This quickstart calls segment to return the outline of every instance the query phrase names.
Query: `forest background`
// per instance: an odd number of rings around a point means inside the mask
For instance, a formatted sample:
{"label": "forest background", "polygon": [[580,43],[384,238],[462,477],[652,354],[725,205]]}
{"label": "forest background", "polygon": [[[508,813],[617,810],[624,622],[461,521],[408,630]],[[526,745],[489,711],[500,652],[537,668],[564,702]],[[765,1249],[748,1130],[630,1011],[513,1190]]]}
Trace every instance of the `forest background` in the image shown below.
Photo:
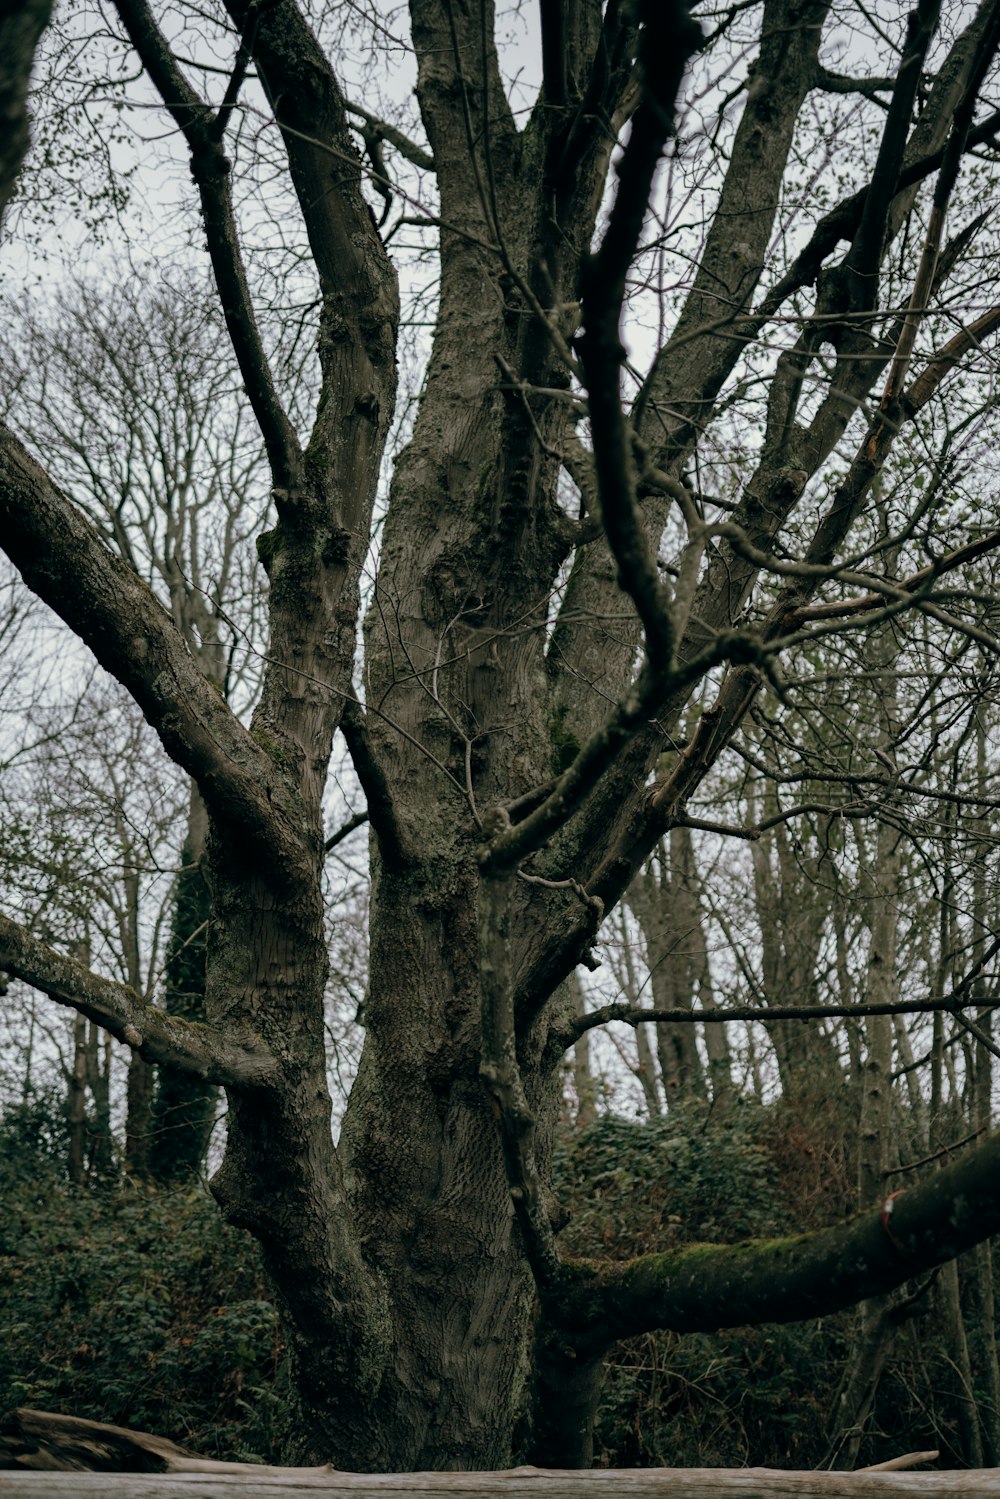
{"label": "forest background", "polygon": [[[372,978],[368,825],[383,898],[416,779],[463,850],[549,815],[541,835],[517,850],[522,898],[546,903],[532,952],[554,953],[543,1104],[532,1093],[549,1230],[522,1210],[518,1229],[537,1278],[555,1231],[561,1255],[622,1262],[651,1251],[807,1232],[888,1200],[988,1136],[994,1115],[997,816],[996,145],[995,62],[1000,10],[766,4],[696,9],[698,46],[672,9],[665,149],[621,273],[622,357],[588,351],[610,315],[580,267],[591,244],[612,240],[616,178],[654,67],[636,58],[646,15],[579,5],[525,10],[414,5],[414,30],[401,10],[317,5],[307,12],[343,87],[344,136],[334,147],[400,277],[399,394],[364,541],[351,563],[369,623],[369,661],[353,675],[368,716],[344,714],[322,798],[322,1069],[341,1122],[381,982]],[[130,1038],[81,976],[75,997],[43,954],[65,954],[173,1017],[204,1019],[213,909],[205,872],[213,798],[137,713],[127,669],[107,674],[48,610],[64,585],[32,576],[8,514],[13,557],[0,582],[3,911],[38,947],[6,946],[0,1065],[3,1327],[0,1400],[156,1428],[211,1454],[278,1459],[301,1424],[301,1351],[246,1229],[223,1224],[205,1186],[221,1159],[228,1118],[217,1084]],[[256,20],[165,6],[160,39],[208,98],[234,168],[239,236],[269,396],[216,297],[201,246],[214,233],[194,104],[163,114],[143,5],[57,13],[40,38],[32,108],[34,144],[4,219],[3,415],[100,539],[160,599],[199,674],[284,772],[283,751],[251,716],[274,688],[273,582],[289,493],[274,475],[285,428],[320,431],[331,386],[330,285],[290,140]],[[652,1331],[613,1344],[594,1431],[603,1463],[855,1465],[927,1445],[956,1465],[1000,1465],[1000,1394],[991,1249],[984,1243],[849,1313],[723,1333]],[[571,108],[594,128],[585,180],[545,254],[498,187],[516,136]],[[388,489],[394,461],[399,491],[425,486],[429,514],[492,512],[490,542],[514,569],[543,541],[557,558],[549,584],[518,614],[487,590],[482,529],[410,557],[390,530],[394,504],[419,539],[423,521]],[[432,486],[425,467],[435,393],[459,359],[510,460],[475,458],[440,425]],[[491,694],[522,639],[540,640],[548,676],[497,716]],[[608,48],[615,23],[616,97],[579,114]],[[514,1203],[531,1198],[537,1166],[506,1139]],[[512,522],[528,469],[546,495],[532,532]],[[625,788],[657,815],[611,825],[605,805]],[[530,1399],[509,1414],[508,1450],[532,1449]],[[414,635],[406,568],[437,591]],[[635,863],[628,879],[586,861],[593,830],[609,856]],[[503,318],[474,320],[483,285],[497,289]],[[339,622],[350,687],[358,612]],[[614,375],[609,426],[599,411],[601,361]],[[496,831],[482,815],[495,795],[508,811]],[[442,82],[426,60],[447,55],[455,72]],[[468,923],[454,920],[447,943],[469,944]],[[613,719],[622,744],[592,749]]]}

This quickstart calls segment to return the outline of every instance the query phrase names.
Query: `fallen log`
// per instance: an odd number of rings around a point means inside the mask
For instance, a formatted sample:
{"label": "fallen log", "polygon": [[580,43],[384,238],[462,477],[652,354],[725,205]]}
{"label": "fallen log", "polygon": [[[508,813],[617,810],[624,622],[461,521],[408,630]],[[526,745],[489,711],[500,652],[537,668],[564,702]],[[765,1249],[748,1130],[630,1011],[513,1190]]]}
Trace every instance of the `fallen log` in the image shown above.
{"label": "fallen log", "polygon": [[0,1495],[5,1499],[240,1499],[319,1499],[323,1495],[345,1499],[904,1499],[1000,1499],[1000,1469],[944,1473],[883,1472],[870,1474],[793,1472],[763,1469],[594,1470],[575,1472],[523,1468],[500,1472],[467,1474],[415,1473],[392,1475],[364,1475],[335,1472],[327,1475],[254,1477],[249,1473],[130,1474],[47,1472],[0,1472]]}
{"label": "fallen log", "polygon": [[[322,1495],[359,1499],[562,1499],[750,1499],[901,1499],[905,1495],[936,1499],[1000,1499],[1000,1469],[931,1473],[878,1469],[849,1473],[796,1472],[765,1469],[664,1469],[563,1471],[524,1467],[500,1472],[372,1474],[345,1473],[328,1467],[299,1469],[216,1462],[154,1435],[72,1417],[20,1409],[0,1417],[0,1499],[192,1499],[316,1499]],[[909,1454],[911,1462],[928,1454]]]}

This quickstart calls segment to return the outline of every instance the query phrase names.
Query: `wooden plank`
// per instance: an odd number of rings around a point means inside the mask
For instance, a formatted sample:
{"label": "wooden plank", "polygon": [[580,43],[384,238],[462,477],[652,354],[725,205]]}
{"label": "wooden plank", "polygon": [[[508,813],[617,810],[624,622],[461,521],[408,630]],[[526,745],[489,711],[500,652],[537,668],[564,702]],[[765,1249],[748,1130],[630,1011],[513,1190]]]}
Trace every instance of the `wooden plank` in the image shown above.
{"label": "wooden plank", "polygon": [[256,1476],[250,1468],[237,1473],[159,1475],[62,1472],[0,1472],[0,1497],[9,1499],[161,1499],[291,1499],[295,1496],[345,1495],[353,1499],[533,1499],[693,1499],[859,1499],[902,1499],[903,1494],[925,1499],[1000,1499],[1000,1469],[937,1473],[890,1472],[820,1473],[754,1469],[597,1470],[572,1472],[527,1468],[479,1474],[421,1473],[390,1475],[329,1474],[321,1475]]}

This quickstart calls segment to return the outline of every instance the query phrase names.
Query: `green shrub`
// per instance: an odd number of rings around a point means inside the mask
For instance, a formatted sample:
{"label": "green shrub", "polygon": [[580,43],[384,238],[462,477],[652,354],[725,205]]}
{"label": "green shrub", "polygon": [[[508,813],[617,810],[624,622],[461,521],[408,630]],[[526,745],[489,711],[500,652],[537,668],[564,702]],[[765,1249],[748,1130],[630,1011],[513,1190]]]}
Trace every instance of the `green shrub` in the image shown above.
{"label": "green shrub", "polygon": [[[824,1427],[843,1364],[849,1317],[824,1322],[727,1330],[715,1335],[650,1334],[617,1346],[609,1360],[595,1438],[596,1461],[607,1466],[764,1466],[807,1468],[818,1465],[825,1449]],[[559,1237],[563,1252],[620,1258],[699,1241],[732,1242],[802,1230],[775,1158],[773,1121],[768,1111],[746,1100],[720,1112],[698,1102],[677,1104],[665,1119],[639,1123],[606,1115],[583,1131],[561,1133],[554,1154],[556,1196],[571,1218]]]}
{"label": "green shrub", "polygon": [[166,1192],[127,1182],[96,1191],[70,1187],[63,1177],[62,1152],[52,1147],[51,1133],[14,1112],[0,1122],[0,1410],[23,1404],[158,1432],[213,1457],[278,1462],[286,1412],[286,1380],[277,1314],[269,1298],[256,1247],[250,1237],[227,1226],[203,1186]]}

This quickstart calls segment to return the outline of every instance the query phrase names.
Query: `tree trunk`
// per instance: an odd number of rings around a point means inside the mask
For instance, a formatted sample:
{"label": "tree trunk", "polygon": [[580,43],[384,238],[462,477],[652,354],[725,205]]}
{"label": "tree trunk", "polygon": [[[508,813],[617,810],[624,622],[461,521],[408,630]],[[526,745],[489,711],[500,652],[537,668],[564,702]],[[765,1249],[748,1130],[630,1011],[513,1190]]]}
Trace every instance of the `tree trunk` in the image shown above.
{"label": "tree trunk", "polygon": [[944,1383],[950,1394],[960,1439],[959,1459],[971,1468],[982,1468],[983,1452],[972,1368],[961,1300],[959,1269],[956,1261],[943,1266],[938,1292],[947,1352],[944,1359]]}
{"label": "tree trunk", "polygon": [[90,1021],[87,1038],[87,1080],[93,1102],[93,1115],[88,1131],[89,1170],[94,1180],[108,1180],[113,1176],[115,1168],[115,1154],[111,1115],[111,1081],[112,1039],[96,1025]]}
{"label": "tree trunk", "polygon": [[150,1134],[155,1083],[155,1068],[137,1051],[132,1051],[129,1058],[126,1089],[126,1125],[124,1159],[125,1170],[133,1177],[146,1177],[149,1171]]}
{"label": "tree trunk", "polygon": [[[657,1080],[657,1069],[656,1060],[650,1038],[650,1025],[638,1025],[635,1032],[637,1061],[634,1070],[642,1091],[647,1113],[651,1120],[661,1117],[663,1110]],[[635,963],[633,937],[624,905],[618,913],[617,924],[621,942],[623,978],[623,990],[630,1005],[639,1006],[642,1002],[642,994]]]}
{"label": "tree trunk", "polygon": [[[593,1074],[590,1050],[590,1032],[584,1032],[573,1045],[573,1081],[577,1104],[574,1122],[577,1128],[586,1128],[597,1119],[597,1080]],[[574,1016],[585,1014],[585,995],[578,977],[574,972],[565,983]]]}
{"label": "tree trunk", "polygon": [[[859,1204],[864,1208],[885,1201],[888,1172],[898,1161],[893,1129],[892,1062],[892,1017],[888,1014],[867,1017],[867,1054],[863,1070],[858,1165]],[[866,973],[865,996],[870,1003],[889,1004],[899,999],[897,972],[900,833],[888,816],[879,822],[873,862],[868,873],[868,921],[870,936]],[[883,1299],[864,1301],[859,1308],[856,1346],[837,1411],[842,1433],[835,1466],[848,1471],[855,1467],[895,1329],[891,1308]],[[870,654],[878,682],[879,718],[878,751],[882,759],[894,764],[898,730],[897,649],[891,628],[875,640]]]}
{"label": "tree trunk", "polygon": [[[191,1021],[205,1020],[205,956],[211,900],[202,865],[209,824],[204,801],[196,786],[192,785],[186,833],[176,885],[173,912],[166,956],[164,1004],[167,1013]],[[218,1089],[181,1069],[160,1065],[150,1118],[150,1141],[147,1155],[149,1175],[159,1183],[173,1183],[196,1178],[203,1166],[216,1111]],[[141,1103],[140,1079],[136,1079],[135,1103],[138,1111]]]}
{"label": "tree trunk", "polygon": [[[968,1325],[970,1361],[978,1376],[977,1403],[985,1461],[991,1467],[1000,1463],[1000,1362],[997,1348],[992,1246],[977,1246],[969,1255],[968,1299],[971,1312]],[[973,964],[981,964],[990,930],[996,930],[988,903],[986,859],[991,837],[985,818],[979,817],[974,824],[982,842],[976,853],[973,875]],[[988,1045],[978,1041],[975,1050],[972,1128],[987,1132],[992,1122],[993,1059]],[[987,798],[989,782],[985,715],[988,707],[983,701],[976,715],[975,734],[978,796]],[[977,1023],[982,1035],[990,1042],[993,1024],[993,1011],[985,1005],[977,1009]],[[985,997],[985,980],[981,974],[972,988],[971,998],[980,1000]]]}
{"label": "tree trunk", "polygon": [[[480,1058],[475,866],[455,869],[445,890],[429,896],[426,869],[378,873],[372,916],[372,969],[366,1011],[365,1047],[341,1136],[354,1213],[367,1227],[366,1251],[379,1276],[394,1288],[391,1312],[392,1361],[345,1465],[448,1469],[503,1468],[512,1458],[514,1427],[525,1411],[526,1354],[532,1326],[533,1287],[517,1233],[493,1111],[479,1077]],[[550,1122],[559,1096],[551,1090],[541,1110]],[[336,1408],[326,1416],[340,1439],[342,1422]]]}
{"label": "tree trunk", "polygon": [[74,1017],[72,1033],[72,1064],[68,1074],[68,1092],[66,1110],[68,1141],[68,1156],[67,1169],[70,1182],[76,1185],[83,1185],[86,1179],[87,1136],[86,1115],[87,1057],[87,1020],[81,1013]]}
{"label": "tree trunk", "polygon": [[[671,830],[668,839],[632,886],[629,899],[643,932],[653,1005],[656,1009],[692,1009],[699,978],[700,918],[694,888],[694,861],[689,830],[679,827]],[[698,1050],[695,1026],[655,1026],[656,1055],[667,1103],[681,1097],[707,1097],[707,1084]]]}

